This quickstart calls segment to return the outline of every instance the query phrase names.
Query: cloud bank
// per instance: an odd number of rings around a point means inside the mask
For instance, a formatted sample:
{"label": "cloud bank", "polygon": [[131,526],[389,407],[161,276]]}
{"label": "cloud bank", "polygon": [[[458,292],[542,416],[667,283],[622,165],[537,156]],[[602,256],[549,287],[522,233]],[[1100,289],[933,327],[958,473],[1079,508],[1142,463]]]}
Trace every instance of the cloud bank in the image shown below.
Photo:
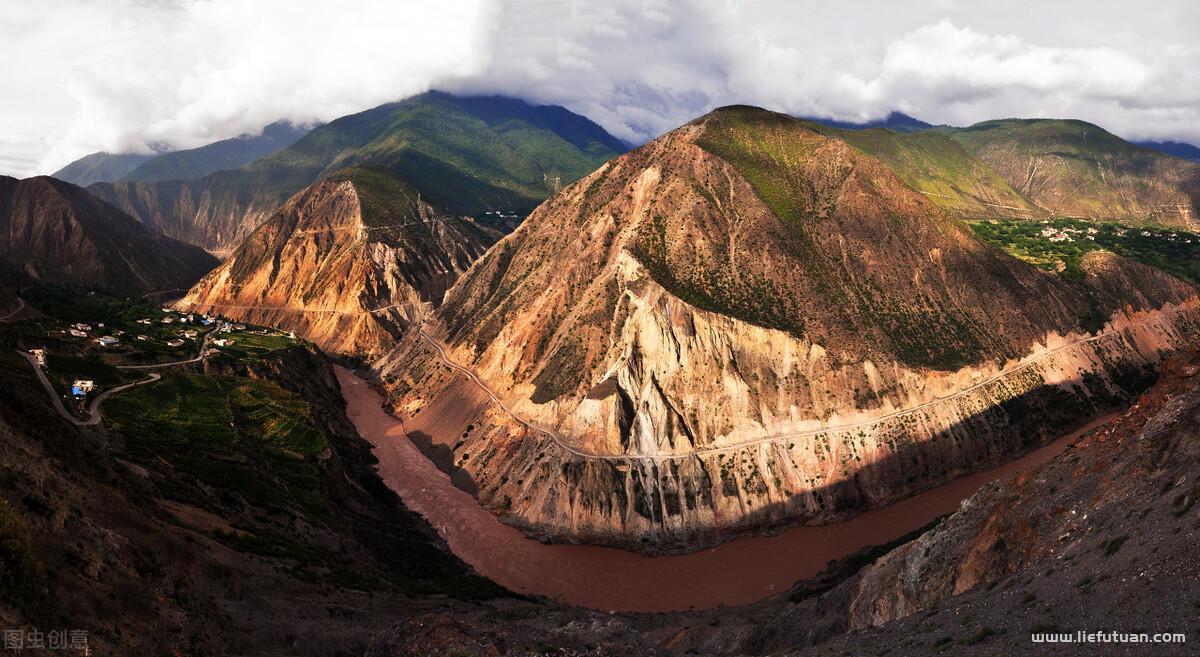
{"label": "cloud bank", "polygon": [[435,87],[465,93],[500,93],[560,104],[589,116],[626,141],[642,142],[721,104],[748,103],[801,115],[865,121],[898,109],[935,123],[967,124],[990,118],[1046,116],[1083,118],[1132,139],[1167,138],[1200,142],[1200,51],[1191,32],[1200,21],[1200,10],[1185,0],[1142,5],[1080,1],[977,3],[944,1],[831,3],[812,0],[696,1],[453,0],[312,2],[273,0],[124,0],[108,5],[65,0],[47,7],[17,2],[0,13],[0,56],[7,62],[0,79],[11,92],[0,100],[0,171],[22,175],[50,171],[91,150],[144,152],[157,147],[184,148],[255,130],[275,120],[325,121]]}

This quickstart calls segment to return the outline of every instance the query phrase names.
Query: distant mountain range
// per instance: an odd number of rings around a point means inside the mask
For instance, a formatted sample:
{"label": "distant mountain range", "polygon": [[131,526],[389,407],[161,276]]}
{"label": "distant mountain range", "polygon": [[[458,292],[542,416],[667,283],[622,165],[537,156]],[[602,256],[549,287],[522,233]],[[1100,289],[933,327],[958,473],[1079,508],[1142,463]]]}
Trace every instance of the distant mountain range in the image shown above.
{"label": "distant mountain range", "polygon": [[1133,143],[1139,146],[1156,150],[1177,157],[1194,161],[1200,161],[1200,147],[1187,143],[1176,141],[1141,141]]}
{"label": "distant mountain range", "polygon": [[86,186],[98,182],[109,182],[119,180],[143,164],[155,158],[158,154],[119,153],[95,152],[74,161],[50,175],[54,178],[80,186]]}
{"label": "distant mountain range", "polygon": [[299,127],[287,122],[277,122],[266,126],[259,135],[245,135],[212,143],[201,147],[162,154],[147,161],[119,179],[123,181],[144,182],[172,180],[190,180],[221,170],[237,168],[290,146],[310,131],[311,127]]}
{"label": "distant mountain range", "polygon": [[457,214],[480,215],[491,210],[524,215],[544,199],[626,149],[626,145],[589,120],[560,107],[532,105],[516,99],[499,97],[459,97],[437,92],[431,92],[341,118],[315,129],[291,146],[238,169],[221,171],[190,181],[96,183],[88,189],[164,233],[216,252],[228,252],[294,193],[340,169],[357,165],[384,168],[399,176],[432,205]]}
{"label": "distant mountain range", "polygon": [[259,135],[246,134],[196,148],[152,154],[114,154],[103,152],[93,153],[71,163],[51,175],[55,178],[81,186],[87,186],[98,182],[188,180],[200,177],[216,171],[236,168],[290,146],[311,129],[277,121],[265,127]]}
{"label": "distant mountain range", "polygon": [[888,112],[886,118],[864,122],[853,122],[824,118],[808,117],[808,120],[834,128],[853,130],[865,130],[875,128],[884,128],[901,132],[917,132],[933,128],[934,125],[897,111]]}

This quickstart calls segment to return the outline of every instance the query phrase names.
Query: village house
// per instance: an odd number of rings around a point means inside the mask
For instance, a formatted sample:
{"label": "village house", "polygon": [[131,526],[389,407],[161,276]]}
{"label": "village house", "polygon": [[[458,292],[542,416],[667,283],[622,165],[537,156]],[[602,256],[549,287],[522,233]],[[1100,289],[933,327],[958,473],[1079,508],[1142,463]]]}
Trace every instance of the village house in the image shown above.
{"label": "village house", "polygon": [[115,346],[119,343],[119,339],[110,335],[106,335],[96,339],[96,342],[102,347],[108,348]]}
{"label": "village house", "polygon": [[89,335],[81,329],[74,328],[69,329],[69,334],[75,337],[85,338]]}
{"label": "village house", "polygon": [[167,341],[166,344],[169,347],[181,347],[185,342],[181,339],[173,339]]}
{"label": "village house", "polygon": [[38,366],[43,367],[45,366],[45,349],[41,348],[37,348],[29,350],[29,354],[33,357]]}
{"label": "village house", "polygon": [[93,391],[95,387],[94,380],[75,380],[72,385],[71,389],[71,393],[73,397],[80,399]]}

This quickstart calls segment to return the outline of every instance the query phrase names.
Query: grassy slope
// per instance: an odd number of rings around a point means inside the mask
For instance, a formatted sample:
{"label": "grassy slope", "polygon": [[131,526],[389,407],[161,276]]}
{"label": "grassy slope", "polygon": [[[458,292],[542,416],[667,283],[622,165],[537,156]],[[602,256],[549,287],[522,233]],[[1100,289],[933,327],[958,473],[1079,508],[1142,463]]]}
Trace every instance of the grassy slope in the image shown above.
{"label": "grassy slope", "polygon": [[220,170],[234,169],[276,152],[293,144],[309,131],[286,123],[277,123],[267,126],[260,135],[237,137],[218,141],[201,147],[167,153],[148,160],[119,179],[127,181],[188,180],[198,178]]}
{"label": "grassy slope", "polygon": [[169,374],[160,383],[131,390],[112,399],[104,410],[110,424],[125,437],[127,453],[138,462],[166,458],[175,469],[193,475],[206,484],[236,493],[258,507],[286,509],[297,504],[301,510],[321,514],[327,511],[321,499],[316,468],[310,458],[328,447],[325,436],[313,426],[309,405],[271,382],[237,378],[188,374]]}
{"label": "grassy slope", "polygon": [[972,156],[959,144],[943,134],[932,132],[920,132],[905,134],[883,129],[861,130],[826,130],[832,135],[843,139],[860,150],[884,161],[910,186],[928,196],[934,203],[959,216],[982,217],[1038,216],[1045,213],[989,167]]}
{"label": "grassy slope", "polygon": [[1040,119],[1006,119],[982,122],[965,128],[937,128],[932,131],[946,135],[993,168],[1021,193],[1056,214],[1071,216],[1161,221],[1169,220],[1176,210],[1163,207],[1183,204],[1195,207],[1200,196],[1200,166],[1150,149],[1133,145],[1095,125],[1077,120]]}

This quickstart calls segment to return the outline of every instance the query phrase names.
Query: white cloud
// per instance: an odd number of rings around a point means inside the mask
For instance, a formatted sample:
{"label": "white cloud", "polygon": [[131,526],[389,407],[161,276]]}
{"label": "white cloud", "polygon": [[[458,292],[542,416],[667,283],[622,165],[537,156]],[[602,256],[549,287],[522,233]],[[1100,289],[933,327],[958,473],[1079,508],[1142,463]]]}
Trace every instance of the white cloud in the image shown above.
{"label": "white cloud", "polygon": [[457,0],[312,2],[297,0],[120,0],[115,6],[69,0],[45,6],[1,0],[0,27],[0,85],[20,91],[0,99],[0,169],[22,174],[49,170],[92,150],[145,150],[158,143],[184,148],[251,130],[283,117],[298,121],[327,120],[437,86],[451,91],[500,93],[566,105],[632,142],[650,138],[721,104],[748,103],[799,114],[863,120],[897,108],[927,120],[959,124],[1006,116],[1052,116],[1090,119],[1128,138],[1173,138],[1200,141],[1200,52],[1191,33],[1200,20],[1200,4],[1174,0],[1148,7],[1088,0],[994,3],[941,0],[860,0],[852,4],[802,0]]}
{"label": "white cloud", "polygon": [[[0,57],[26,65],[25,71],[5,67],[6,88],[21,91],[0,102],[1,116],[23,117],[54,140],[35,168],[45,173],[91,150],[147,151],[156,144],[189,147],[254,130],[282,117],[302,122],[330,119],[425,90],[439,76],[469,74],[483,65],[482,29],[492,20],[482,0],[342,0],[335,4],[290,2],[286,0],[191,0],[165,3],[126,0],[109,4],[72,1],[44,7],[16,3],[0,12]],[[0,134],[0,145],[9,146],[14,136]]]}

